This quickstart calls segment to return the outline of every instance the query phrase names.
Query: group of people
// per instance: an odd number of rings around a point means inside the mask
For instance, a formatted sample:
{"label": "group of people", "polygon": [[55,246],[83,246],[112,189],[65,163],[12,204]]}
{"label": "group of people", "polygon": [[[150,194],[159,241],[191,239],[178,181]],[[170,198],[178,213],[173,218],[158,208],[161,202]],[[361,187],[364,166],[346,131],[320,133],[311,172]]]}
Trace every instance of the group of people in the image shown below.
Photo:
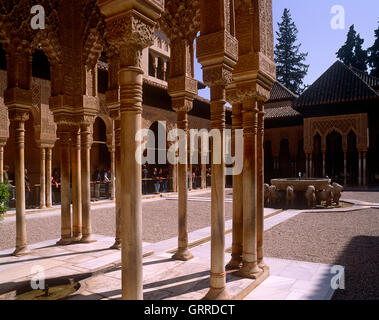
{"label": "group of people", "polygon": [[92,181],[94,184],[94,196],[95,200],[99,200],[100,198],[100,187],[102,183],[105,184],[105,192],[106,198],[110,198],[111,185],[112,181],[111,174],[111,169],[106,167],[101,171],[97,166],[92,177]]}
{"label": "group of people", "polygon": [[161,167],[159,170],[156,168],[154,168],[153,171],[152,178],[154,182],[155,193],[157,194],[161,192],[167,192],[168,190],[168,180],[169,176],[168,169],[166,168],[162,169]]}

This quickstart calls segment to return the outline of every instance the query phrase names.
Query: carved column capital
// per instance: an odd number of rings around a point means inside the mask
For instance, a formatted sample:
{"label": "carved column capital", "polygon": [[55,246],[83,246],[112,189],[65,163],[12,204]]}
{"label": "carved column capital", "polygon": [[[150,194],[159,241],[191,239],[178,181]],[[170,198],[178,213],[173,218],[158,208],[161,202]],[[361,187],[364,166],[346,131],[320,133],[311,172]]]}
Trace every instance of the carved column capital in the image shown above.
{"label": "carved column capital", "polygon": [[29,113],[28,109],[22,108],[11,108],[13,109],[9,109],[9,119],[10,121],[25,122],[29,120]]}

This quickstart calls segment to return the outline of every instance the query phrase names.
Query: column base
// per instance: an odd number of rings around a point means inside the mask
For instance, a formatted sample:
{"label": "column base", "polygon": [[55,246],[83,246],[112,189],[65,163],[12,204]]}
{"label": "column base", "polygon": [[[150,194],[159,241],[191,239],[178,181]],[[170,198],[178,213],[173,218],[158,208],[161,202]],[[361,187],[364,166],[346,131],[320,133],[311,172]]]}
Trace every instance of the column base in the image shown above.
{"label": "column base", "polygon": [[83,235],[80,241],[82,243],[92,243],[97,241],[93,236],[92,234],[88,235],[83,236],[85,235]]}
{"label": "column base", "polygon": [[191,252],[187,249],[178,249],[178,250],[172,257],[173,260],[187,261],[193,258],[194,257]]}
{"label": "column base", "polygon": [[211,287],[208,292],[202,300],[231,300],[231,297],[229,293],[227,292],[226,287],[222,288],[213,288]]}
{"label": "column base", "polygon": [[115,249],[120,250],[121,248],[121,240],[116,239],[114,244],[109,248],[111,249]]}
{"label": "column base", "polygon": [[233,270],[240,269],[242,266],[242,258],[240,256],[236,257],[232,255],[232,257],[228,264],[225,267],[226,270]]}
{"label": "column base", "polygon": [[235,275],[240,277],[253,279],[257,279],[263,272],[263,270],[259,268],[256,262],[243,262],[243,265],[241,269],[235,273]]}
{"label": "column base", "polygon": [[11,254],[14,256],[21,256],[29,254],[31,252],[28,248],[27,246],[24,246],[20,247],[16,247],[15,251]]}
{"label": "column base", "polygon": [[43,205],[38,208],[40,209],[46,209],[46,207],[47,206]]}
{"label": "column base", "polygon": [[261,269],[263,269],[267,266],[264,260],[262,259],[258,259],[258,267]]}
{"label": "column base", "polygon": [[55,243],[58,245],[68,245],[72,243],[72,241],[71,237],[67,238],[62,238],[58,241]]}
{"label": "column base", "polygon": [[82,238],[82,234],[80,233],[76,233],[78,234],[74,234],[72,238],[72,242],[80,242],[81,238]]}

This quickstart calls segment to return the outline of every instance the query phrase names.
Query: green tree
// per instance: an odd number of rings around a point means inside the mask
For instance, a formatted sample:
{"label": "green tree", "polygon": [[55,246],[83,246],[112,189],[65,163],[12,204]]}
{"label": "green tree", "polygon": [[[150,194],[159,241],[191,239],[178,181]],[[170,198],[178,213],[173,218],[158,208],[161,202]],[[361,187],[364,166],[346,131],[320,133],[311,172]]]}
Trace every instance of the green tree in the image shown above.
{"label": "green tree", "polygon": [[279,31],[276,32],[277,38],[277,43],[275,46],[275,61],[277,68],[277,78],[282,84],[295,93],[300,94],[304,89],[304,85],[303,80],[308,71],[309,65],[304,64],[308,53],[301,53],[300,48],[301,44],[296,44],[297,40],[298,29],[292,19],[289,9],[285,8],[283,14],[282,21],[278,23]]}
{"label": "green tree", "polygon": [[368,62],[371,69],[371,75],[379,78],[379,20],[378,23],[378,27],[375,31],[375,41],[372,47],[368,48]]}
{"label": "green tree", "polygon": [[0,219],[3,213],[4,214],[8,209],[8,208],[5,204],[7,201],[9,197],[9,193],[7,184],[1,183],[0,184]]}
{"label": "green tree", "polygon": [[368,63],[367,51],[363,49],[362,44],[363,46],[364,40],[360,36],[355,30],[353,24],[349,29],[349,31],[347,35],[347,39],[344,45],[338,50],[336,54],[338,59],[342,61],[346,65],[350,66],[350,65],[358,69],[363,71],[367,71],[367,61]]}

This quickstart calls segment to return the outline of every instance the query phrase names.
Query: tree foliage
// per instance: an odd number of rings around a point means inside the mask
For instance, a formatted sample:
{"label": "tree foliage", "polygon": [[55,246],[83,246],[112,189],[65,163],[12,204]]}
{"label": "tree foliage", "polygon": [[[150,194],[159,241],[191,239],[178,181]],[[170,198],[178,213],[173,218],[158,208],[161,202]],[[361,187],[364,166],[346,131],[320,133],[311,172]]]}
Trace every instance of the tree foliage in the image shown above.
{"label": "tree foliage", "polygon": [[276,32],[277,38],[277,43],[275,46],[275,61],[277,68],[277,78],[282,84],[295,93],[300,94],[304,89],[304,85],[303,80],[308,71],[309,65],[304,64],[308,53],[301,53],[300,50],[301,44],[296,44],[297,40],[298,29],[292,19],[289,9],[285,8],[283,14],[282,21],[278,23],[279,32]]}
{"label": "tree foliage", "polygon": [[355,30],[353,24],[349,29],[349,31],[347,35],[347,39],[344,45],[338,50],[336,54],[338,59],[348,66],[352,66],[358,69],[363,71],[367,71],[367,64],[368,60],[367,51],[363,49],[362,44],[363,46],[364,40],[360,36]]}
{"label": "tree foliage", "polygon": [[379,20],[378,23],[378,28],[374,31],[375,33],[375,40],[373,46],[371,46],[368,50],[368,62],[371,69],[371,75],[379,78]]}

